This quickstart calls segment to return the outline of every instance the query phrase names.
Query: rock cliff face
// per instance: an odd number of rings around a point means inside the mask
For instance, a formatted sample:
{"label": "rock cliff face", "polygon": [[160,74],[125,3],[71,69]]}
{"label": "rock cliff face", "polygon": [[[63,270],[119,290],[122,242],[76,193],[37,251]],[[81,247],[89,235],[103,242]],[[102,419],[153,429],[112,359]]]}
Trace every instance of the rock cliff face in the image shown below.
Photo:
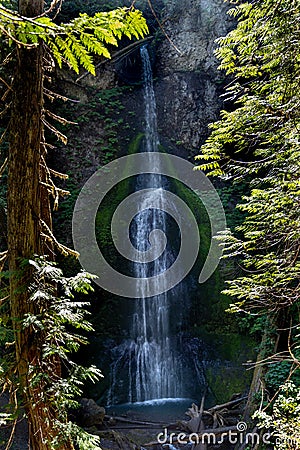
{"label": "rock cliff face", "polygon": [[166,0],[161,16],[165,31],[169,39],[163,39],[157,47],[157,78],[156,87],[159,123],[164,136],[170,140],[191,150],[197,150],[207,136],[209,123],[215,120],[222,105],[220,97],[224,75],[217,70],[218,62],[214,56],[215,42],[217,38],[226,34],[232,26],[232,21],[226,13],[227,7],[222,0]]}
{"label": "rock cliff face", "polygon": [[201,71],[208,72],[212,75],[216,75],[217,62],[213,55],[215,44],[215,39],[226,34],[231,25],[231,22],[226,14],[227,8],[223,0],[184,0],[180,1],[172,0],[166,0],[163,14],[164,26],[166,33],[175,46],[170,46],[168,41],[164,40],[159,49],[160,59],[160,65],[162,73],[167,74],[178,72],[190,72]]}

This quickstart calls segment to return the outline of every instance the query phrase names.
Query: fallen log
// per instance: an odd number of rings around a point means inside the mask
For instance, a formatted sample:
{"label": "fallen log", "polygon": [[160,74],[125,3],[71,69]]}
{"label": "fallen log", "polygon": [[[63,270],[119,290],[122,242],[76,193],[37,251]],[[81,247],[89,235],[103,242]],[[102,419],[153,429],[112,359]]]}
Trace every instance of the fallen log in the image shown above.
{"label": "fallen log", "polygon": [[130,419],[125,417],[119,416],[113,416],[105,415],[105,419],[108,420],[112,420],[127,423],[139,424],[144,425],[151,425],[156,424],[163,425],[163,422],[157,422],[141,421],[134,419]]}
{"label": "fallen log", "polygon": [[248,396],[245,396],[238,398],[225,403],[224,404],[216,405],[212,407],[205,411],[204,410],[204,414],[208,414],[212,415],[217,411],[221,410],[222,409],[227,409],[240,403],[248,399]]}
{"label": "fallen log", "polygon": [[[155,429],[174,430],[173,435],[172,443],[178,442],[176,436],[184,435],[188,441],[190,435],[201,437],[206,435],[219,436],[225,433],[234,432],[239,433],[233,419],[234,414],[240,415],[242,411],[238,405],[247,399],[247,396],[239,397],[222,404],[216,405],[204,411],[204,395],[199,407],[193,403],[186,414],[192,418],[188,421],[179,421],[172,423],[145,421],[135,419],[131,419],[123,416],[117,416],[105,415],[104,419],[105,425],[111,429],[122,430],[133,428],[140,429]],[[199,441],[199,443],[194,445],[194,450],[206,450],[206,442]],[[207,426],[212,419],[213,421],[213,428],[205,429],[205,421]],[[160,445],[162,444],[156,441],[143,446]],[[208,415],[211,419],[205,419]]]}
{"label": "fallen log", "polygon": [[213,421],[213,428],[217,428],[219,426],[225,426],[226,422],[226,418],[222,416],[227,416],[225,417],[231,416],[238,411],[238,415],[242,414],[243,410],[237,410],[229,409],[235,407],[247,399],[247,395],[243,397],[240,397],[225,403],[213,406],[207,410],[204,410],[204,396],[202,399],[200,408],[193,403],[186,413],[191,419],[187,421],[182,420],[177,422],[178,428],[189,431],[194,432],[198,432],[202,430],[198,427],[202,424],[202,428],[205,428],[203,423],[205,416],[211,417]]}
{"label": "fallen log", "polygon": [[112,421],[125,423],[139,425],[149,426],[154,425],[162,427],[167,427],[170,425],[166,425],[165,422],[158,422],[140,421],[135,419],[131,419],[124,417],[119,416],[115,416],[105,415],[104,420],[107,421]]}

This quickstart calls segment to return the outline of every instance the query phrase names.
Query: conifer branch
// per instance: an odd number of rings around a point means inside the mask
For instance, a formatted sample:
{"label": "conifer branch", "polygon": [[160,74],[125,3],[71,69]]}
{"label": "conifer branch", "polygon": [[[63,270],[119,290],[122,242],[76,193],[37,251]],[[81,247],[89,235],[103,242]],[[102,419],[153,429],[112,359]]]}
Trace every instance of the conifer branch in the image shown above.
{"label": "conifer branch", "polygon": [[36,44],[32,44],[24,43],[19,40],[5,29],[5,28],[0,25],[0,31],[10,39],[17,44],[21,46],[23,46],[27,48],[35,48],[36,46]]}
{"label": "conifer branch", "polygon": [[[145,20],[138,10],[127,8],[119,8],[115,10],[103,13],[96,13],[92,18],[85,14],[67,24],[56,25],[49,17],[43,16],[34,19],[20,16],[18,13],[12,12],[0,6],[0,32],[8,37],[10,41],[14,42],[18,45],[30,48],[36,47],[42,39],[50,49],[60,68],[64,59],[77,74],[81,65],[93,74],[95,74],[95,69],[92,55],[104,56],[110,59],[109,45],[117,45],[119,40],[124,36],[131,38],[143,38],[148,32],[148,28]],[[5,29],[9,24],[10,33]]]}

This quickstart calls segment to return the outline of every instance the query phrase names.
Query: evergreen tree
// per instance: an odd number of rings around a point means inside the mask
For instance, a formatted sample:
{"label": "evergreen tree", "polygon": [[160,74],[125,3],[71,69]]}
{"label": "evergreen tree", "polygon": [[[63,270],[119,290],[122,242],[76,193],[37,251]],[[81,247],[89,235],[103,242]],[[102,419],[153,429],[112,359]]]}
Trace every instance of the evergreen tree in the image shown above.
{"label": "evergreen tree", "polygon": [[232,78],[226,89],[225,98],[230,104],[230,110],[222,111],[220,120],[212,125],[212,132],[197,158],[201,161],[199,168],[206,171],[211,175],[232,179],[236,183],[242,180],[250,180],[250,193],[238,207],[246,213],[246,218],[239,230],[240,239],[229,233],[225,237],[225,253],[232,258],[238,258],[242,271],[236,279],[228,281],[228,288],[225,292],[235,300],[230,310],[254,317],[260,316],[261,329],[268,335],[264,342],[268,344],[260,364],[269,365],[269,378],[276,368],[278,375],[277,386],[288,377],[296,379],[300,366],[299,338],[300,246],[299,196],[300,192],[300,143],[299,139],[300,121],[300,39],[299,34],[300,0],[258,0],[254,2],[238,2],[228,13],[237,19],[237,27],[218,41],[217,55],[221,61],[220,67]]}
{"label": "evergreen tree", "polygon": [[[80,378],[99,376],[99,371],[93,369],[85,371],[75,366],[68,358],[68,352],[77,348],[81,338],[67,332],[65,327],[70,324],[89,329],[89,325],[81,321],[80,305],[74,305],[68,300],[73,290],[88,290],[89,280],[84,274],[67,281],[51,262],[58,249],[65,254],[74,253],[57,242],[52,233],[50,201],[52,195],[56,204],[59,196],[66,193],[55,187],[52,176],[64,176],[49,170],[46,161],[48,146],[45,140],[44,127],[50,128],[61,140],[67,139],[50,123],[52,119],[63,120],[45,109],[44,95],[54,97],[43,85],[47,66],[53,66],[55,60],[60,67],[65,62],[78,73],[80,65],[94,74],[93,54],[110,58],[110,46],[116,45],[122,36],[141,38],[147,31],[147,26],[139,11],[132,8],[121,8],[105,13],[96,13],[93,17],[83,14],[69,23],[57,25],[50,17],[55,15],[61,4],[61,0],[53,0],[47,10],[43,0],[18,0],[18,12],[10,8],[11,2],[0,2],[0,33],[14,54],[14,76],[12,86],[8,86],[7,96],[11,95],[11,102],[9,128],[9,152],[0,172],[8,165],[8,197],[7,201],[8,239],[8,250],[0,254],[2,267],[8,257],[9,269],[9,286],[10,320],[14,333],[14,357],[8,368],[3,367],[2,382],[10,388],[11,397],[16,405],[20,396],[29,423],[30,443],[32,449],[73,449],[74,434],[81,449],[97,448],[97,440],[84,438],[67,418],[66,411],[73,397],[80,392]],[[61,360],[66,361],[71,372],[67,379],[61,377]],[[35,255],[47,256],[47,260],[37,260]],[[56,295],[57,288],[62,292],[62,297]],[[11,416],[3,414],[3,421]]]}

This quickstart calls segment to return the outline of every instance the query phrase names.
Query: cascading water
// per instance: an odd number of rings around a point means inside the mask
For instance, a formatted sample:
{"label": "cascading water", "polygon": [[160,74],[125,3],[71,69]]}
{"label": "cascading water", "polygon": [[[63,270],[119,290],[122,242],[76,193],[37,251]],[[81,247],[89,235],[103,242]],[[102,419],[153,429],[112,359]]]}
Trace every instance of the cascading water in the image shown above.
{"label": "cascading water", "polygon": [[[178,397],[181,389],[180,366],[176,361],[170,334],[170,303],[167,291],[155,297],[148,298],[147,289],[139,287],[138,278],[154,277],[168,268],[172,259],[172,249],[164,251],[160,258],[155,259],[151,265],[136,263],[134,267],[134,274],[137,279],[137,290],[140,297],[135,303],[132,328],[132,342],[130,352],[131,382],[129,392],[129,399],[139,401],[163,398]],[[159,229],[168,235],[168,228],[165,211],[165,189],[167,185],[167,181],[163,176],[155,174],[141,174],[137,180],[137,189],[152,189],[142,200],[139,208],[141,212],[135,219],[132,236],[137,249],[142,252],[147,251],[149,234],[153,230]],[[159,139],[157,129],[156,107],[151,66],[148,52],[146,47],[141,47],[141,56],[143,67],[144,96],[145,110],[145,152],[151,152],[158,151]],[[159,205],[156,209],[150,209],[153,204]]]}
{"label": "cascading water", "polygon": [[[167,198],[166,192],[168,185],[168,179],[162,175],[146,173],[138,175],[136,179],[135,191],[147,190],[142,196],[138,208],[139,212],[135,217],[131,226],[131,239],[138,252],[146,252],[150,248],[149,238],[152,230],[159,230],[165,234],[167,243],[166,247],[160,256],[150,263],[134,263],[132,271],[136,282],[136,290],[139,298],[134,301],[130,337],[114,350],[114,360],[111,370],[111,386],[108,400],[109,404],[119,403],[120,399],[131,402],[143,402],[148,400],[185,397],[189,393],[185,389],[187,370],[183,361],[180,336],[176,327],[180,326],[180,314],[176,314],[175,327],[171,320],[172,312],[182,310],[180,303],[185,296],[183,282],[170,291],[164,292],[164,286],[160,286],[162,294],[150,297],[144,284],[138,280],[153,277],[164,272],[171,266],[175,259],[174,250],[170,236],[173,232],[169,216],[165,213]],[[145,108],[145,134],[143,151],[147,152],[151,164],[151,153],[159,150],[159,139],[157,127],[156,106],[150,58],[146,47],[142,47],[140,52],[142,61],[143,75],[143,92]],[[164,283],[164,276],[156,282]],[[124,398],[124,390],[127,390],[127,398]],[[153,160],[153,164],[157,164],[157,160]],[[123,389],[123,395],[119,394]]]}

